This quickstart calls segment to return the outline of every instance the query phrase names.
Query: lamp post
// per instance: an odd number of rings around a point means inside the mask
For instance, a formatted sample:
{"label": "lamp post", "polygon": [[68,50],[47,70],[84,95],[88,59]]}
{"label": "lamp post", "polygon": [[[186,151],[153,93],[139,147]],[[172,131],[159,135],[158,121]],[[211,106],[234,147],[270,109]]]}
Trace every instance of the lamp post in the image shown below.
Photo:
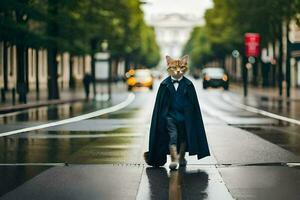
{"label": "lamp post", "polygon": [[236,81],[237,77],[236,79],[237,65],[237,60],[240,55],[239,51],[237,50],[233,50],[232,53],[234,63],[233,66],[234,78]]}
{"label": "lamp post", "polygon": [[100,81],[103,83],[107,83],[107,94],[103,95],[102,86],[101,89],[101,94],[99,95],[96,94],[96,88],[95,91],[95,96],[96,100],[105,101],[110,100],[111,98],[111,72],[110,59],[110,55],[108,51],[108,42],[105,40],[100,43],[100,52],[95,53],[95,57],[94,55],[95,61],[95,68],[94,72],[95,76],[95,81]]}
{"label": "lamp post", "polygon": [[108,44],[107,40],[104,40],[101,44],[101,48],[103,52],[108,54],[107,60],[108,64],[108,80],[107,78],[108,84],[108,100],[111,100],[111,96],[112,92],[111,84],[112,80],[111,81],[112,77],[112,72],[110,58],[109,54],[108,49],[109,44]]}

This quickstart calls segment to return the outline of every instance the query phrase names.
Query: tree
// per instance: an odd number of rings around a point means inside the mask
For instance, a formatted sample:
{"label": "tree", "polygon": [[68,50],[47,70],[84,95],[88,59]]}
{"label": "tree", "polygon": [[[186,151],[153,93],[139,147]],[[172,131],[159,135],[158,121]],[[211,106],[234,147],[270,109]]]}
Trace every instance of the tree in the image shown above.
{"label": "tree", "polygon": [[[154,30],[145,24],[139,0],[114,0],[110,1],[100,0],[75,0],[71,1],[51,0],[4,0],[0,2],[0,41],[4,42],[5,46],[12,45],[17,45],[18,73],[17,86],[20,97],[26,101],[27,83],[26,53],[28,48],[46,48],[48,53],[48,99],[59,99],[57,63],[57,56],[65,52],[69,52],[71,56],[85,55],[90,54],[92,58],[93,74],[94,74],[95,64],[94,55],[97,51],[101,51],[101,42],[106,41],[109,43],[109,50],[111,54],[111,58],[117,60],[124,59],[129,63],[133,63],[137,66],[140,64],[150,67],[155,66],[159,59],[159,50],[155,40]],[[4,70],[8,66],[6,61],[5,63]],[[7,85],[7,79],[4,84]],[[70,70],[72,73],[72,66]]]}
{"label": "tree", "polygon": [[[244,34],[248,32],[256,32],[260,34],[262,39],[261,47],[266,47],[269,43],[274,44],[274,52],[275,50],[275,44],[279,42],[279,57],[277,58],[279,65],[279,83],[281,84],[283,78],[282,69],[283,41],[283,30],[284,24],[289,24],[290,20],[294,19],[299,23],[299,12],[300,4],[299,0],[263,0],[214,0],[214,7],[206,11],[205,16],[205,26],[195,29],[184,50],[191,53],[192,61],[193,64],[203,64],[210,61],[215,60],[221,61],[235,49],[244,52]],[[254,77],[257,77],[257,69],[254,65],[253,73]],[[241,55],[244,56],[243,52]]]}

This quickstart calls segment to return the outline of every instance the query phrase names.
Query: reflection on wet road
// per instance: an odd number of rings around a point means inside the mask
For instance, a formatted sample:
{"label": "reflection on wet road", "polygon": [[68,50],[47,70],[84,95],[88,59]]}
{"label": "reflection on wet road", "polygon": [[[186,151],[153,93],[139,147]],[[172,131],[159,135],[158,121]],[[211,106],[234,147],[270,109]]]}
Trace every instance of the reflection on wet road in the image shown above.
{"label": "reflection on wet road", "polygon": [[30,109],[9,114],[4,114],[0,115],[0,125],[3,124],[9,124],[17,122],[34,122],[58,120],[64,119],[76,116],[97,110],[103,108],[105,108],[111,106],[111,102],[99,102],[91,101],[87,102],[83,101],[81,102],[69,103],[58,105],[52,105],[48,107],[44,106],[45,107],[34,108]]}
{"label": "reflection on wet road", "polygon": [[149,194],[151,200],[162,199],[172,199],[176,200],[183,199],[197,199],[205,199],[208,197],[207,190],[209,179],[209,174],[205,170],[195,169],[188,169],[184,168],[177,170],[168,172],[166,168],[157,168],[159,169],[151,168],[146,168],[146,172],[149,186],[148,185],[149,190]]}

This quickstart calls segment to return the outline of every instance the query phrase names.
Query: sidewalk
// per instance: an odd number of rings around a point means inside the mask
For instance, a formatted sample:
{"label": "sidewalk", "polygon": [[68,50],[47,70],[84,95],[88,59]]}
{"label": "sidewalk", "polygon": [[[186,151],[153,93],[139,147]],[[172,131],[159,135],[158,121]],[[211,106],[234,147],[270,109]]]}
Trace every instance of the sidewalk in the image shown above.
{"label": "sidewalk", "polygon": [[238,102],[244,105],[253,107],[260,110],[266,111],[270,113],[275,114],[279,116],[290,118],[292,120],[300,120],[300,89],[296,88],[291,88],[291,95],[289,99],[285,95],[285,88],[283,91],[283,96],[280,98],[278,88],[265,88],[249,86],[248,89],[248,96],[245,98],[243,94],[243,88],[242,84],[231,84],[229,92],[225,94],[230,98],[232,102]]}
{"label": "sidewalk", "polygon": [[[27,102],[28,103],[24,104],[18,102],[18,97],[16,94],[16,101],[14,105],[13,104],[11,91],[7,92],[6,95],[6,103],[0,102],[0,114],[12,112],[26,109],[30,108],[34,108],[38,107],[58,104],[69,103],[80,101],[84,101],[85,99],[85,95],[84,90],[81,86],[77,88],[73,90],[69,89],[60,90],[60,99],[54,100],[48,100],[48,95],[47,90],[41,90],[38,99],[35,91],[31,91],[27,96]],[[118,83],[113,83],[112,86],[112,92],[117,92],[126,90],[125,84],[120,82]],[[107,88],[108,88],[106,83],[97,83],[96,88],[97,93],[107,93]],[[92,86],[91,85],[90,96],[90,100],[91,98],[92,100],[93,96]]]}
{"label": "sidewalk", "polygon": [[[290,93],[290,98],[287,98],[286,95],[286,90],[287,89],[283,88],[283,93],[281,98],[279,95],[279,88],[277,87],[261,88],[263,87],[254,87],[250,85],[248,87],[248,96],[253,96],[262,100],[270,100],[277,101],[281,100],[286,101],[300,101],[300,89],[298,88],[291,88]],[[243,85],[240,83],[231,83],[230,88],[231,91],[236,92],[242,95],[243,95]]]}

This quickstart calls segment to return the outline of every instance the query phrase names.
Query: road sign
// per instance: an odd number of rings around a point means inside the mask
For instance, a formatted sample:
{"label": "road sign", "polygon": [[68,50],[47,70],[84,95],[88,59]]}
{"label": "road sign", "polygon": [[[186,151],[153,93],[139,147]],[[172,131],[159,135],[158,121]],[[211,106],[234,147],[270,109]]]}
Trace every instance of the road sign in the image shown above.
{"label": "road sign", "polygon": [[246,33],[245,36],[244,40],[245,42],[245,53],[247,57],[253,56],[254,57],[258,57],[260,54],[260,35],[257,33]]}

